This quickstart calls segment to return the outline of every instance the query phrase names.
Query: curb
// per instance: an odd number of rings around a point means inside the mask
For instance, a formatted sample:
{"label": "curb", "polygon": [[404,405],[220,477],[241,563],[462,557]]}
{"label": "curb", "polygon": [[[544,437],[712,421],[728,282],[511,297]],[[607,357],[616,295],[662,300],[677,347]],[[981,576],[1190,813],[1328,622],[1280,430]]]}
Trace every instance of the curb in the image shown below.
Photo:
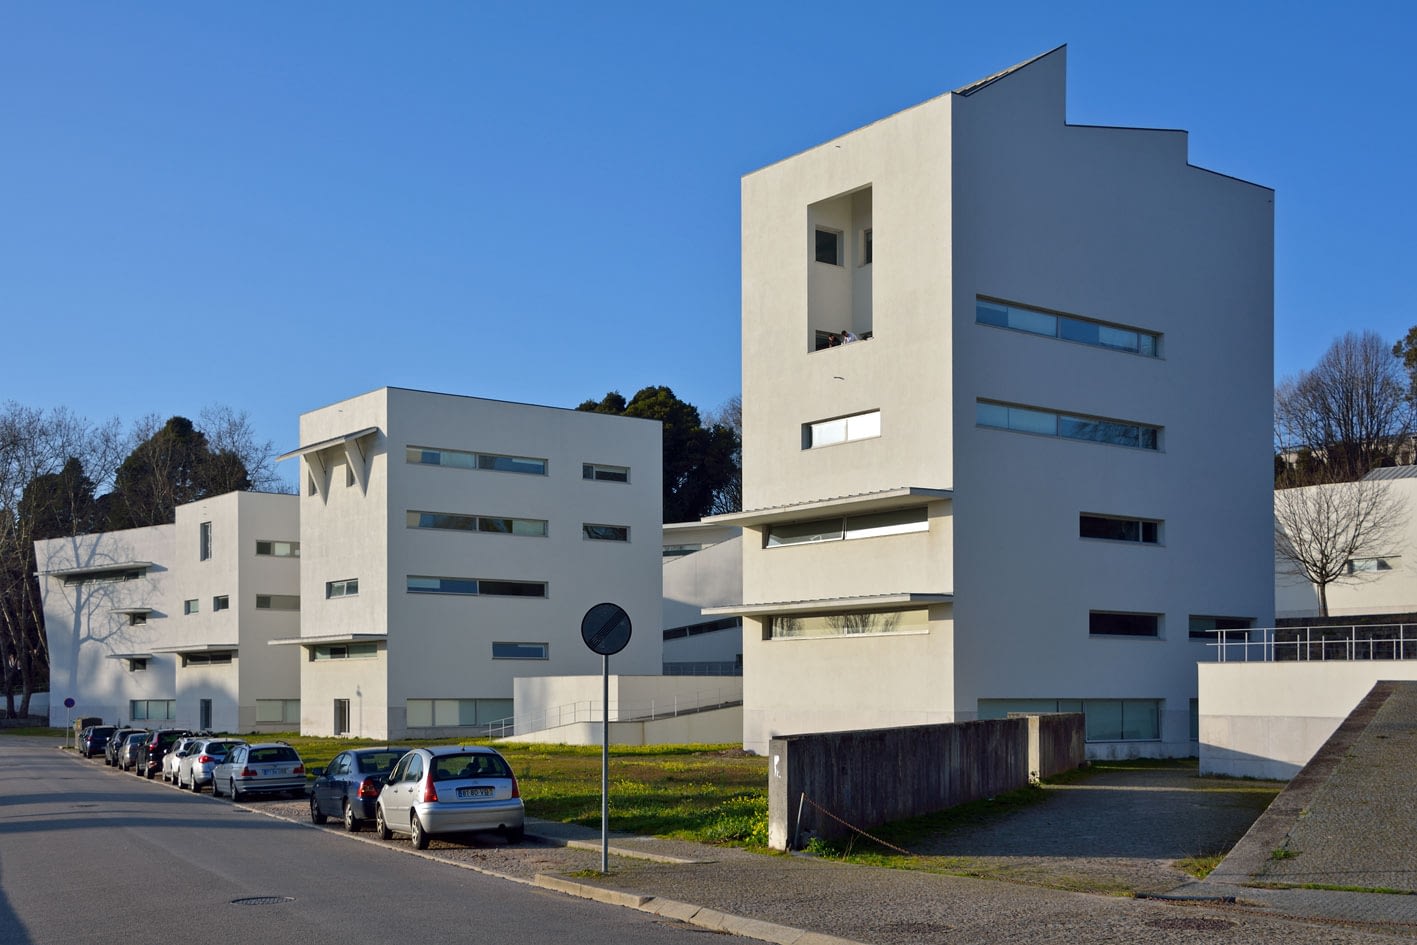
{"label": "curb", "polygon": [[599,887],[552,875],[539,873],[534,875],[533,884],[542,888],[607,904],[622,906],[706,929],[783,945],[864,945],[856,941],[759,920],[737,916],[683,902]]}

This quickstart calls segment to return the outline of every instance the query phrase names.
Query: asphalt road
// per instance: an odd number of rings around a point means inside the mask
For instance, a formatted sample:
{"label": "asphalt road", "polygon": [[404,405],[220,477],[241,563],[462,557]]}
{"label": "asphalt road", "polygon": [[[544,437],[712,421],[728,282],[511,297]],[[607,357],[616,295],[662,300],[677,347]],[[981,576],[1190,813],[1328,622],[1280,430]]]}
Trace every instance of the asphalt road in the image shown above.
{"label": "asphalt road", "polygon": [[102,942],[187,942],[346,943],[482,941],[590,945],[684,945],[715,933],[631,910],[578,900],[409,856],[372,844],[351,843],[329,831],[312,830],[107,769],[100,763],[76,764],[46,740],[0,736],[0,943],[7,945],[77,945]]}

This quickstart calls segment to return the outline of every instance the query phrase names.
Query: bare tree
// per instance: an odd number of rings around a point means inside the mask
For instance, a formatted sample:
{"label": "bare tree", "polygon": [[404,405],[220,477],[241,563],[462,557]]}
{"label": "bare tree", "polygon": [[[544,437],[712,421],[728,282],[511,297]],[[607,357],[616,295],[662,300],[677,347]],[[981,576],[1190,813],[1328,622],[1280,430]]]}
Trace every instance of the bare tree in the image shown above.
{"label": "bare tree", "polygon": [[274,458],[278,453],[272,440],[259,440],[246,411],[238,411],[223,405],[210,405],[203,408],[199,415],[199,424],[213,453],[232,455],[241,461],[253,491],[284,493],[293,493],[296,488],[276,471]]}
{"label": "bare tree", "polygon": [[[1302,479],[1334,482],[1359,480],[1371,469],[1393,463],[1413,430],[1414,410],[1401,358],[1375,332],[1349,333],[1335,340],[1313,369],[1284,380],[1275,392],[1275,441],[1281,457],[1305,457]],[[1281,485],[1294,483],[1283,467],[1278,478]]]}
{"label": "bare tree", "polygon": [[732,456],[732,470],[726,480],[715,492],[708,514],[723,514],[742,511],[742,404],[740,395],[735,394],[717,409],[709,412],[704,420],[707,425],[727,428],[735,434],[737,445]]}
{"label": "bare tree", "polygon": [[1382,481],[1359,480],[1276,490],[1274,501],[1274,535],[1278,570],[1311,583],[1317,590],[1320,616],[1328,617],[1327,588],[1334,583],[1363,581],[1377,575],[1355,568],[1351,562],[1392,553],[1406,526],[1408,515],[1407,503]]}

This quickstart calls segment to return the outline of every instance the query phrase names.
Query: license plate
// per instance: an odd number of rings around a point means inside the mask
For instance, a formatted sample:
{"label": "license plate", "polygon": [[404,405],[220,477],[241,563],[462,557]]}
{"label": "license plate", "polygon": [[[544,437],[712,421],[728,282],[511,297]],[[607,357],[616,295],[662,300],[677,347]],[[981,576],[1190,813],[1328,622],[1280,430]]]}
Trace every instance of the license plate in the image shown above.
{"label": "license plate", "polygon": [[269,777],[274,777],[279,776],[280,772],[279,769],[268,768],[263,770],[264,776]]}
{"label": "license plate", "polygon": [[478,787],[462,787],[457,789],[457,797],[462,798],[488,797],[493,795],[493,788],[488,786],[480,786]]}

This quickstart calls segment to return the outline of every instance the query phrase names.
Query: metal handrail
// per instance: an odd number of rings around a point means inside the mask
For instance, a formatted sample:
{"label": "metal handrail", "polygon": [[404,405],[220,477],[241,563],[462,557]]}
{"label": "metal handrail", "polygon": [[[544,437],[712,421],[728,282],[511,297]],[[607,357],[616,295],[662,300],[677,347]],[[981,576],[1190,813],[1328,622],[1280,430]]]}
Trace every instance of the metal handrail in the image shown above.
{"label": "metal handrail", "polygon": [[1284,662],[1382,660],[1417,660],[1417,624],[1395,624],[1343,625],[1264,628],[1244,630],[1214,630],[1218,640],[1206,646],[1216,649],[1216,662]]}
{"label": "metal handrail", "polygon": [[[707,693],[697,691],[690,697],[675,695],[669,700],[652,700],[638,703],[610,703],[610,721],[615,722],[633,722],[650,721],[741,704],[742,696],[736,691],[713,690]],[[486,738],[498,738],[561,727],[578,723],[599,722],[604,718],[601,700],[581,700],[552,707],[538,715],[506,718],[486,723]]]}

